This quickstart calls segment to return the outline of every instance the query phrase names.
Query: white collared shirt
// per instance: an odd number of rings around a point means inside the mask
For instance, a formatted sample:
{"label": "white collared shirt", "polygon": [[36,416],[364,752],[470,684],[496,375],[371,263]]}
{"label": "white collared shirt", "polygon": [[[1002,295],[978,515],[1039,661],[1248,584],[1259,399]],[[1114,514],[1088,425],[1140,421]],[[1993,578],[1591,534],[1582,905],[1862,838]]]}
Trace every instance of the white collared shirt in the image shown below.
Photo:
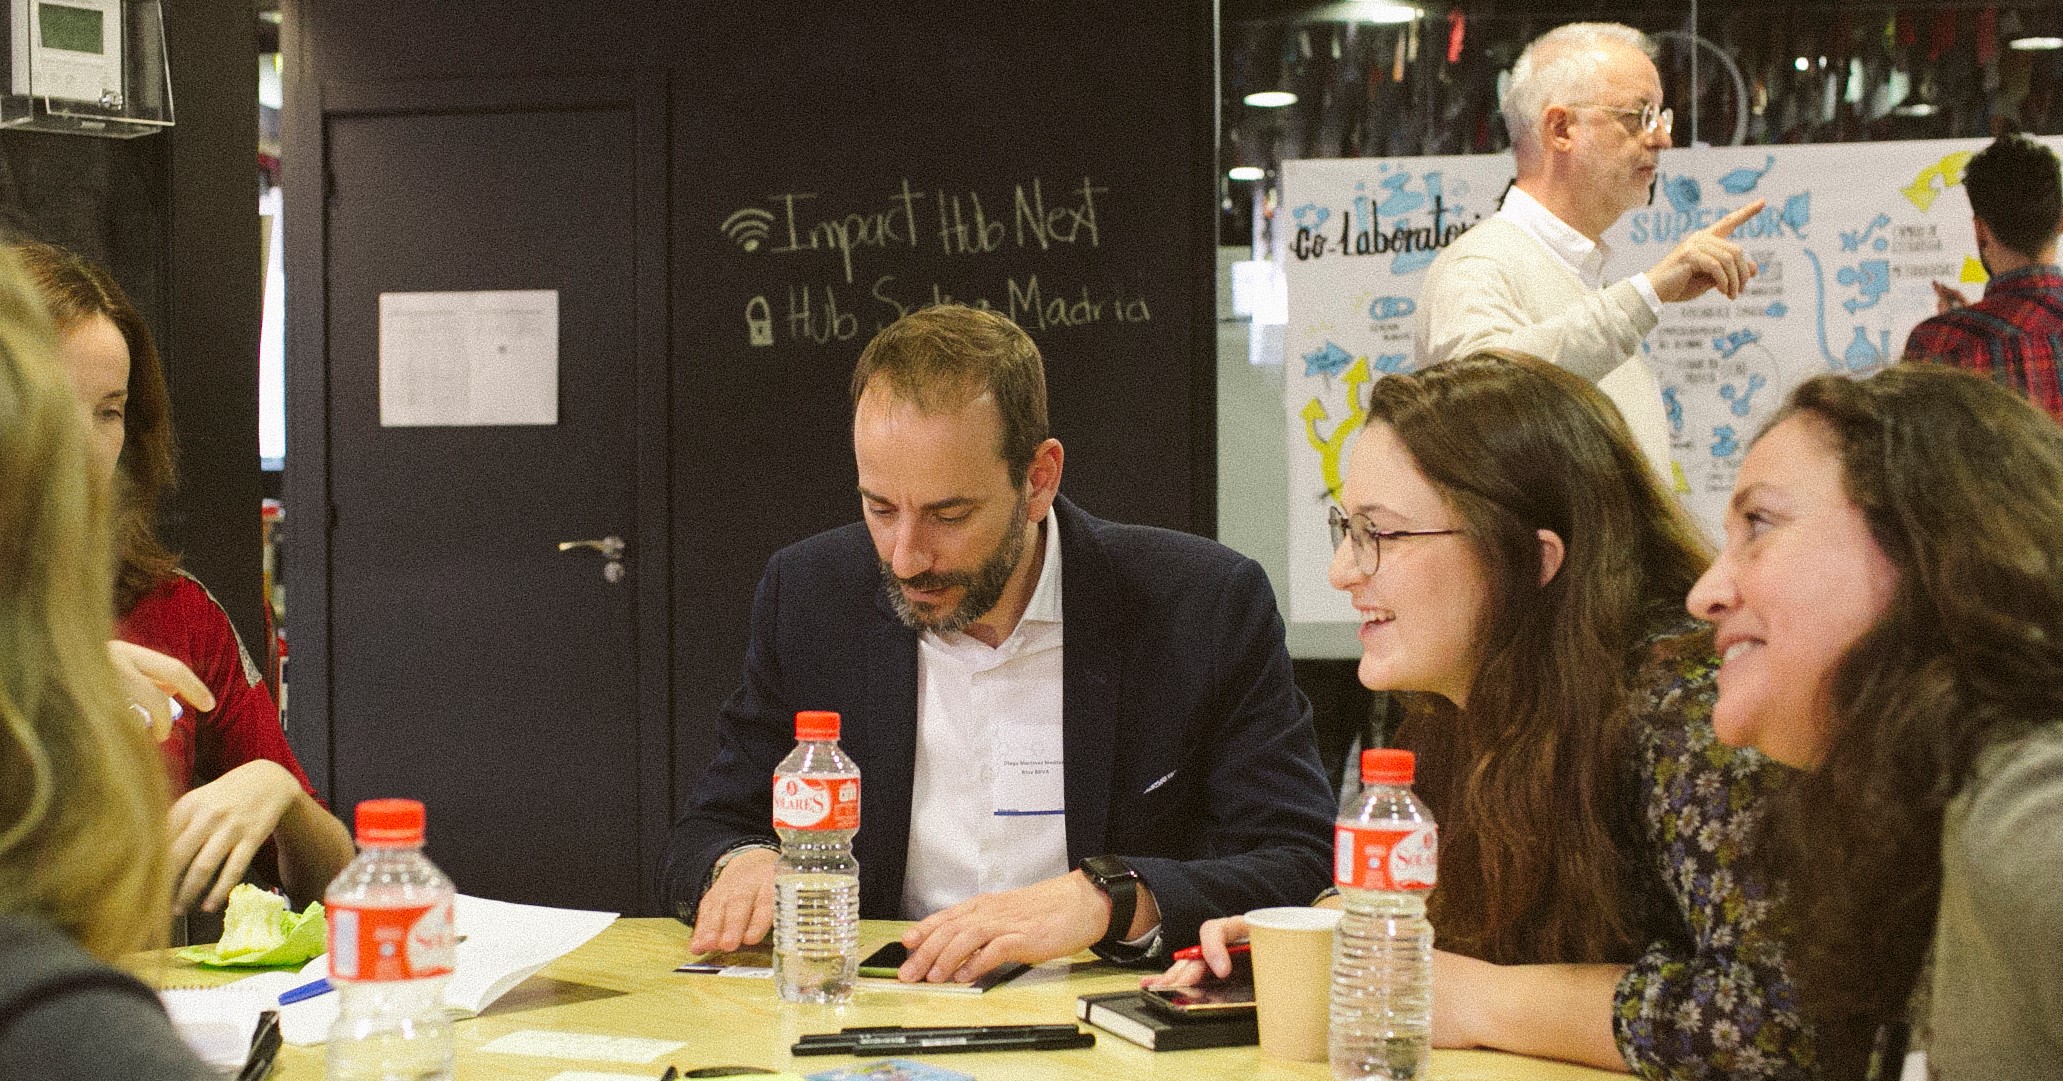
{"label": "white collared shirt", "polygon": [[1068,873],[1063,763],[1062,575],[1058,517],[1050,509],[1043,523],[1044,564],[1026,610],[1011,634],[993,649],[964,633],[919,635],[917,733],[911,815],[901,916],[915,920],[976,895],[1021,887]]}
{"label": "white collared shirt", "polygon": [[[1591,290],[1603,288],[1603,270],[1612,250],[1600,242],[1592,240],[1564,221],[1524,190],[1514,186],[1509,190],[1497,215],[1523,230],[1547,248]],[[1662,303],[1646,273],[1642,272],[1629,279],[1643,300],[1659,319]]]}

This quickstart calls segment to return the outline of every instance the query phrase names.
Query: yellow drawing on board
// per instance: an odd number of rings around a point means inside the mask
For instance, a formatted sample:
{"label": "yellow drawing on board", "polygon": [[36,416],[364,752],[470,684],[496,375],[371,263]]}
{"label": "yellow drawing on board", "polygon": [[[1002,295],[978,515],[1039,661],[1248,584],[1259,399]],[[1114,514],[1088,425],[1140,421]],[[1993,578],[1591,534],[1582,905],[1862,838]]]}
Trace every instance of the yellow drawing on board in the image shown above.
{"label": "yellow drawing on board", "polygon": [[1949,154],[1921,170],[1910,185],[1900,189],[1902,194],[1923,212],[1928,211],[1935,200],[1948,188],[1962,183],[1964,171],[1974,152],[1962,151]]}
{"label": "yellow drawing on board", "polygon": [[1981,260],[1973,256],[1966,256],[1960,275],[1960,283],[1982,284],[1988,281],[1988,275]]}
{"label": "yellow drawing on board", "polygon": [[1320,456],[1321,474],[1328,496],[1336,502],[1341,498],[1341,458],[1347,442],[1360,427],[1367,415],[1358,386],[1369,381],[1369,368],[1366,356],[1358,356],[1350,367],[1341,375],[1349,411],[1347,417],[1334,426],[1329,435],[1319,435],[1318,422],[1328,419],[1329,414],[1323,402],[1314,396],[1301,410],[1307,441]]}
{"label": "yellow drawing on board", "polygon": [[1673,460],[1670,462],[1672,478],[1672,489],[1675,494],[1681,496],[1690,494],[1691,488],[1681,464]]}

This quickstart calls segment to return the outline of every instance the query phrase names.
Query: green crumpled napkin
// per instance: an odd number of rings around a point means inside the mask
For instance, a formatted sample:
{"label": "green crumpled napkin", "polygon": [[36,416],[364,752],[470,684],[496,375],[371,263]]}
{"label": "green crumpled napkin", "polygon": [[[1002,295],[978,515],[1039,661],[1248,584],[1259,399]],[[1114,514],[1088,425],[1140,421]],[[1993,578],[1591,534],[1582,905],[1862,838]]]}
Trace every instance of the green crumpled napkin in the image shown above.
{"label": "green crumpled napkin", "polygon": [[267,967],[303,964],[326,950],[326,923],[321,902],[313,902],[299,914],[285,910],[284,900],[248,885],[239,885],[233,892],[225,916],[225,931],[222,942],[180,949],[177,958],[212,967]]}

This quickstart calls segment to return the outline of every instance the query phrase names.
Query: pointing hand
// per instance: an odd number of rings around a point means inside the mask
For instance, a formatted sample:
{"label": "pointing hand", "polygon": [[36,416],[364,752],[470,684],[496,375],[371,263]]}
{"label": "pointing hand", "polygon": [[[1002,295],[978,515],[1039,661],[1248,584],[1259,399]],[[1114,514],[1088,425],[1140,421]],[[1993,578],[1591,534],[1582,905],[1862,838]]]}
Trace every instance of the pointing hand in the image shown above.
{"label": "pointing hand", "polygon": [[1670,303],[1688,301],[1715,287],[1729,299],[1737,299],[1757,270],[1755,264],[1730,237],[1732,232],[1764,209],[1766,201],[1759,200],[1730,213],[1711,226],[1690,234],[1678,246],[1646,273],[1660,300]]}

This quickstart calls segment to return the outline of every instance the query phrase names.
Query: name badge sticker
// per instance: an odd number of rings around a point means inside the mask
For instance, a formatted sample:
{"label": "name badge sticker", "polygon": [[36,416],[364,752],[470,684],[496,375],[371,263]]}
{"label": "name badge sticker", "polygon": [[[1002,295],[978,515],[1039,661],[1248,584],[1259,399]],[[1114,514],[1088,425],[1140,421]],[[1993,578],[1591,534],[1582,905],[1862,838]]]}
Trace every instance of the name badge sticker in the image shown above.
{"label": "name badge sticker", "polygon": [[1007,724],[1001,726],[993,758],[993,798],[995,816],[1063,815],[1065,806],[1062,734],[1059,725]]}

